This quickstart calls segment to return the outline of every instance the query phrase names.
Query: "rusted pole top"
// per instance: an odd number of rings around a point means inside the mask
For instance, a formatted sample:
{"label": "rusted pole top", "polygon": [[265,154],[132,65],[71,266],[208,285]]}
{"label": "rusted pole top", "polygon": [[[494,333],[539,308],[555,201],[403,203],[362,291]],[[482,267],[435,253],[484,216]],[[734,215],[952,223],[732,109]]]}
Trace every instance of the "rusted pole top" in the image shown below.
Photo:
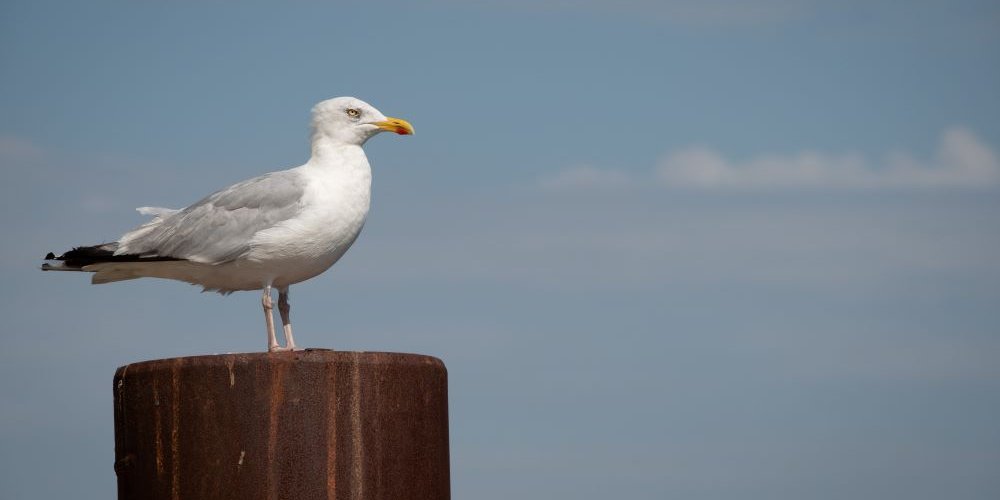
{"label": "rusted pole top", "polygon": [[167,359],[130,364],[118,369],[114,378],[116,470],[119,500],[174,499],[449,499],[450,493],[446,368],[440,360],[426,355],[308,350],[282,353],[231,354]]}

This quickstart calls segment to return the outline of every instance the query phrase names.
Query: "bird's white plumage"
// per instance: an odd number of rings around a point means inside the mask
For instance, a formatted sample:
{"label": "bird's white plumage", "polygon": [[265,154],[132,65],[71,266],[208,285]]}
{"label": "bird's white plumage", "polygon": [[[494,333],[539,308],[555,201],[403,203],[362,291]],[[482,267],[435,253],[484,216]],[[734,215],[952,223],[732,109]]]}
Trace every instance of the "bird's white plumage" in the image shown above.
{"label": "bird's white plumage", "polygon": [[[181,280],[225,293],[241,290],[256,290],[268,285],[283,287],[314,277],[332,266],[354,242],[363,227],[369,209],[372,173],[361,144],[382,129],[372,124],[388,120],[378,110],[355,98],[337,98],[318,104],[313,112],[312,157],[303,166],[250,179],[221,190],[182,210],[144,207],[139,211],[156,216],[151,221],[122,236],[116,255],[145,255],[184,259],[179,261],[137,263],[131,262],[93,264],[83,270],[95,272],[93,282],[100,283],[145,277],[155,277]],[[358,120],[352,120],[346,113],[347,109],[359,110]]]}
{"label": "bird's white plumage", "polygon": [[[118,242],[77,248],[58,257],[51,254],[45,258],[61,263],[43,265],[42,270],[93,271],[92,283],[105,283],[147,277],[182,280],[223,294],[241,290],[264,290],[262,301],[267,326],[269,350],[295,349],[289,317],[288,287],[322,273],[338,261],[357,238],[364,225],[370,207],[372,172],[362,145],[375,134],[387,130],[402,134],[413,134],[413,128],[404,120],[389,118],[370,105],[355,98],[343,97],[320,102],[312,110],[311,158],[302,166],[259,176],[222,189],[181,210],[142,206],[139,211],[154,218],[122,236]],[[270,291],[273,286],[279,290],[279,306],[287,347],[281,348],[275,338]]]}

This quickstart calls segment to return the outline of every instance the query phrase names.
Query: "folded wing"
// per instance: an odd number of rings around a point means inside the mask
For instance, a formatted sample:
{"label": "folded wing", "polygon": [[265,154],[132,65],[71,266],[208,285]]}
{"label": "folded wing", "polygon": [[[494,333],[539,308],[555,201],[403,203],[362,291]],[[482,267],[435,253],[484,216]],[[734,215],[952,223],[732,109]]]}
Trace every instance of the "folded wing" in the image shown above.
{"label": "folded wing", "polygon": [[295,169],[263,175],[237,184],[212,194],[182,210],[148,209],[142,211],[156,216],[153,220],[126,234],[122,237],[114,254],[179,259],[208,264],[218,264],[234,260],[249,252],[251,241],[255,234],[296,216],[301,212],[305,181]]}

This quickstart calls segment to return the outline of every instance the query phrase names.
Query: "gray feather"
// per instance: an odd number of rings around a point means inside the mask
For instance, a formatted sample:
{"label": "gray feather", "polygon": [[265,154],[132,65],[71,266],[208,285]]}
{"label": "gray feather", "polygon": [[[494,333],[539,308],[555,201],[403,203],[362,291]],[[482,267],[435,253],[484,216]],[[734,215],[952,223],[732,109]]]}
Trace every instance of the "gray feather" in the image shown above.
{"label": "gray feather", "polygon": [[256,233],[270,228],[297,215],[300,211],[305,182],[297,171],[289,170],[259,176],[218,191],[183,209],[172,213],[166,212],[150,222],[123,236],[118,253],[178,258],[202,263],[215,264],[231,261],[250,251],[250,242]]}

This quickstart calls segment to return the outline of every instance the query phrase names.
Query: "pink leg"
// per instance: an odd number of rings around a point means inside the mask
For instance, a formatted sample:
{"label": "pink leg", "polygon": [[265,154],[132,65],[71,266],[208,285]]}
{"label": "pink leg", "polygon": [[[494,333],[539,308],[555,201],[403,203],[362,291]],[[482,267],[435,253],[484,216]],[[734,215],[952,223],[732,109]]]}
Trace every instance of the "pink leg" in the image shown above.
{"label": "pink leg", "polygon": [[272,311],[273,311],[271,292],[272,286],[268,285],[263,288],[262,304],[264,312],[268,338],[268,351],[273,352],[281,349],[277,342],[273,317]]}

